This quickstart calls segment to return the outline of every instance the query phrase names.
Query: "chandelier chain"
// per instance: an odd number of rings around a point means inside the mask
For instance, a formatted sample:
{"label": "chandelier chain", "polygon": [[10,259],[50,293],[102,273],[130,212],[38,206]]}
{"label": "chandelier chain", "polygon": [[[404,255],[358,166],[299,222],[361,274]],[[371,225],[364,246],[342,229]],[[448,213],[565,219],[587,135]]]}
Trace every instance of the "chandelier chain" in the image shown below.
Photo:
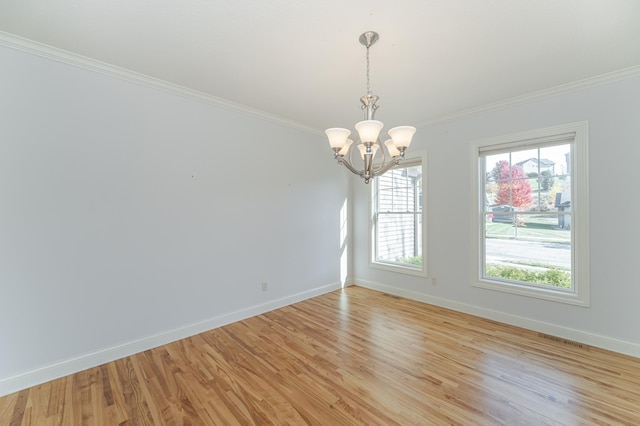
{"label": "chandelier chain", "polygon": [[367,47],[366,50],[366,73],[367,85],[366,89],[367,91],[367,95],[371,95],[370,84],[370,68],[369,51],[369,47]]}

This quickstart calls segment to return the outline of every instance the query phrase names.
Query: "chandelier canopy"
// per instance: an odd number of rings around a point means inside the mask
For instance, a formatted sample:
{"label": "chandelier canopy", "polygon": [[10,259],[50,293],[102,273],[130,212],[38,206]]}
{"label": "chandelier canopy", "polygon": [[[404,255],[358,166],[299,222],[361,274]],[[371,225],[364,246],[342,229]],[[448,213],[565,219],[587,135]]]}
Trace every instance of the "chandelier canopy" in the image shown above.
{"label": "chandelier canopy", "polygon": [[[385,141],[383,146],[379,136],[384,124],[374,119],[375,113],[379,106],[378,103],[379,97],[372,94],[370,89],[369,72],[369,48],[380,38],[376,32],[369,31],[362,34],[359,38],[360,43],[366,47],[366,66],[367,88],[366,95],[359,98],[362,104],[360,108],[364,111],[364,120],[354,124],[360,141],[358,148],[363,164],[363,169],[359,170],[355,167],[352,158],[353,151],[352,146],[354,141],[349,138],[351,130],[343,128],[330,128],[325,131],[331,148],[334,152],[334,157],[338,163],[342,164],[353,173],[362,177],[367,184],[373,177],[381,175],[400,162],[410,144],[416,129],[411,126],[400,126],[389,129],[388,133],[391,138]],[[381,161],[375,165],[374,162],[377,152],[381,152]]]}

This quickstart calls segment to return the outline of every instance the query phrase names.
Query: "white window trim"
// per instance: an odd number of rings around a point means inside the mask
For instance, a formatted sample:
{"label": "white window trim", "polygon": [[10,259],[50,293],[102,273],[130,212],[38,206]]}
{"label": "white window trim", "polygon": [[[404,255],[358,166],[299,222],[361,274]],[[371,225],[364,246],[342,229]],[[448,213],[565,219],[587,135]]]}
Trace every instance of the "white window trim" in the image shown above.
{"label": "white window trim", "polygon": [[369,206],[369,216],[370,220],[369,231],[369,267],[376,269],[405,274],[426,278],[428,276],[427,233],[427,214],[426,167],[427,161],[426,150],[412,151],[411,156],[407,156],[398,166],[399,168],[406,167],[419,162],[422,168],[423,183],[422,204],[422,255],[423,259],[421,268],[409,267],[383,262],[375,261],[375,230],[373,201],[375,195],[373,183],[370,185]]}
{"label": "white window trim", "polygon": [[[472,285],[476,287],[569,304],[586,307],[590,306],[589,228],[588,133],[588,121],[580,122],[478,140],[472,144],[472,187],[473,199],[471,205],[473,238],[471,247],[473,252]],[[484,205],[485,195],[479,182],[480,158],[479,153],[482,147],[504,145],[513,148],[517,146],[519,141],[525,144],[529,141],[537,140],[567,133],[575,133],[572,156],[572,205],[575,206],[571,229],[573,291],[569,292],[545,288],[510,283],[482,278],[483,263],[482,256],[483,239],[481,221],[484,217],[481,213],[481,206]]]}

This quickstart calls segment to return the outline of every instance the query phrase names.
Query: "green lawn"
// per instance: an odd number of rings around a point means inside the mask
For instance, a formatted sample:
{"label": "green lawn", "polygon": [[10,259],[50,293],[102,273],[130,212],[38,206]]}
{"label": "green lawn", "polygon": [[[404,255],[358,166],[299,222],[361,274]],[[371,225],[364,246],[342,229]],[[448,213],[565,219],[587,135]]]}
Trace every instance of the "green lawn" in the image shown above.
{"label": "green lawn", "polygon": [[518,217],[523,226],[515,226],[511,223],[491,222],[486,222],[486,238],[515,238],[528,240],[570,243],[571,234],[570,230],[558,229],[558,218],[554,215],[527,215],[521,214]]}

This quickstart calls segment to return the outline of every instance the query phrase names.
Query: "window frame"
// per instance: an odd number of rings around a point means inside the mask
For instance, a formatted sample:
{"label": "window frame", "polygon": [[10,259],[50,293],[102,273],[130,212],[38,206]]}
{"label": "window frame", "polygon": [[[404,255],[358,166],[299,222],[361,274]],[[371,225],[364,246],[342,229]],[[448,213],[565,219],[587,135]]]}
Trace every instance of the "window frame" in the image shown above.
{"label": "window frame", "polygon": [[427,264],[428,260],[427,251],[427,219],[426,210],[427,206],[426,181],[426,151],[413,151],[411,156],[408,156],[392,169],[399,169],[421,165],[422,173],[421,225],[422,237],[422,264],[420,267],[404,266],[398,263],[380,261],[376,259],[376,226],[377,214],[375,204],[376,200],[377,182],[377,177],[372,180],[370,191],[369,210],[370,223],[369,230],[369,266],[373,268],[393,272],[422,277],[426,278],[428,269]]}
{"label": "window frame", "polygon": [[[588,121],[580,122],[477,140],[472,145],[472,184],[473,192],[472,209],[473,251],[472,286],[480,288],[503,292],[585,307],[590,307],[589,228]],[[550,286],[544,286],[516,281],[496,280],[484,276],[485,264],[484,206],[486,201],[485,186],[485,177],[480,175],[483,170],[482,163],[487,151],[504,149],[506,153],[522,149],[542,147],[550,141],[570,133],[574,133],[571,151],[571,168],[570,172],[571,186],[571,265],[572,287],[570,291],[555,289]]]}

